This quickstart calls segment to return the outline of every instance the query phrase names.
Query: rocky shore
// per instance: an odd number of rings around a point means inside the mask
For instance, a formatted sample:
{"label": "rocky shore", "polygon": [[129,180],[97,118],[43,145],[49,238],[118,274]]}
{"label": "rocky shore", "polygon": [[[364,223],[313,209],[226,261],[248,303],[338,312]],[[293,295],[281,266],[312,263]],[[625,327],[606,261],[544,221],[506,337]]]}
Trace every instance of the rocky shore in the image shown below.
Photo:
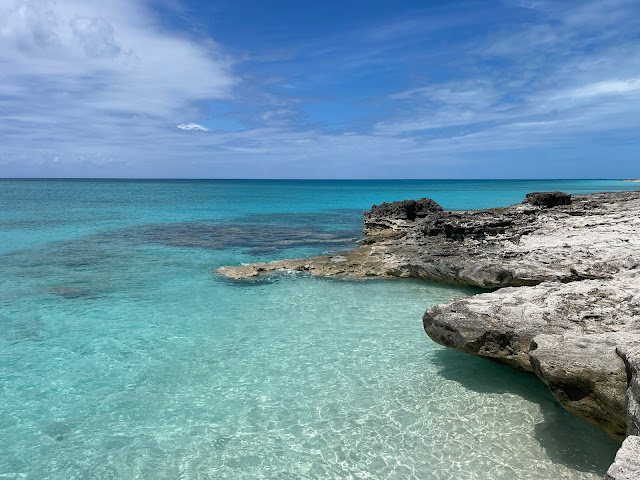
{"label": "rocky shore", "polygon": [[600,193],[576,197],[560,192],[539,192],[528,195],[523,203],[508,207],[473,211],[445,211],[431,199],[412,200],[379,205],[365,213],[363,246],[343,254],[217,269],[218,273],[234,279],[243,279],[290,270],[325,276],[355,276],[410,277],[457,285],[467,285],[499,290],[470,297],[461,298],[430,308],[423,316],[424,329],[433,340],[443,345],[486,358],[535,374],[547,385],[555,397],[568,411],[587,420],[613,437],[624,442],[606,478],[618,480],[640,478],[640,238],[640,192]]}

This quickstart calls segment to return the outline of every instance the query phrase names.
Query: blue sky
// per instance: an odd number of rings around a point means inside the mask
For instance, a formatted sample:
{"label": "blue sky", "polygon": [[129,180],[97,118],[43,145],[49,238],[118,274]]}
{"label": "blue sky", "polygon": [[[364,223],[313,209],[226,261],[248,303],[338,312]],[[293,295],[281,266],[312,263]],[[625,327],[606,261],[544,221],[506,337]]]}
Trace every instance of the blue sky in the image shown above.
{"label": "blue sky", "polygon": [[332,178],[640,178],[640,2],[634,0],[562,1],[526,0],[437,2],[433,1],[268,1],[110,0],[102,2],[79,0],[2,0],[0,6],[0,177]]}

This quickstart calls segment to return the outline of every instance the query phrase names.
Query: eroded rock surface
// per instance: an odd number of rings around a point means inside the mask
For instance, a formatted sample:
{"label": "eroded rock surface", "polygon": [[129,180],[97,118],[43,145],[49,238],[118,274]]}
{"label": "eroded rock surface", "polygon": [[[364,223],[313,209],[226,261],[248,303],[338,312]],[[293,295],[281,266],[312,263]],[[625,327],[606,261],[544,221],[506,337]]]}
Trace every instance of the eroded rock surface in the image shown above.
{"label": "eroded rock surface", "polygon": [[433,200],[428,198],[423,198],[419,200],[407,200],[398,202],[386,203],[379,205],[375,205],[368,211],[364,215],[364,225],[363,232],[366,234],[378,234],[387,230],[396,230],[408,228],[414,226],[416,219],[421,219],[438,212],[442,212],[443,208],[439,204]]}
{"label": "eroded rock surface", "polygon": [[622,442],[626,435],[625,393],[627,386],[627,376],[623,361],[616,353],[616,344],[619,337],[625,338],[623,334],[594,334],[571,333],[560,335],[538,335],[533,338],[529,354],[534,373],[547,385],[554,396],[564,408],[574,415],[580,416]]}
{"label": "eroded rock surface", "polygon": [[321,276],[376,276],[420,278],[444,283],[502,289],[493,292],[458,299],[430,308],[423,317],[425,330],[432,339],[446,346],[506,364],[537,375],[546,383],[557,400],[570,412],[585,419],[619,440],[626,439],[607,475],[608,479],[623,480],[640,477],[640,316],[640,192],[601,193],[575,197],[559,192],[535,192],[523,203],[504,208],[472,211],[444,211],[430,199],[377,205],[365,214],[363,247],[338,255],[223,268],[217,271],[230,278],[241,279],[284,270],[302,271]]}
{"label": "eroded rock surface", "polygon": [[[365,216],[364,230],[370,233],[360,248],[341,254],[348,261],[338,264],[326,256],[233,267],[222,267],[218,272],[231,278],[247,278],[273,271],[288,270],[306,271],[319,276],[351,275],[358,276],[383,276],[419,278],[443,283],[491,288],[510,286],[534,285],[546,281],[568,282],[582,279],[609,278],[618,272],[636,267],[640,262],[640,215],[640,192],[621,192],[575,197],[571,204],[547,208],[526,203],[504,208],[470,211],[442,211],[423,199],[413,204],[402,202],[373,207]],[[410,219],[418,211],[423,215]]]}
{"label": "eroded rock surface", "polygon": [[[640,339],[637,335],[636,339],[630,338],[624,343],[617,347],[617,351],[624,361],[626,366],[629,385],[626,393],[626,397],[625,401],[627,414],[627,433],[630,435],[640,435]],[[635,320],[640,322],[640,319]]]}
{"label": "eroded rock surface", "polygon": [[559,205],[567,205],[571,204],[571,194],[563,192],[556,191],[552,192],[534,192],[527,194],[524,203],[528,203],[539,206],[552,207]]}
{"label": "eroded rock surface", "polygon": [[614,463],[609,468],[604,480],[638,480],[640,477],[640,436],[629,436],[624,442],[616,455]]}
{"label": "eroded rock surface", "polygon": [[631,271],[610,280],[587,280],[568,283],[550,282],[531,287],[502,289],[495,292],[457,299],[429,308],[423,317],[425,331],[434,341],[449,347],[486,358],[537,374],[548,386],[560,403],[569,411],[586,419],[615,438],[623,439],[626,431],[625,397],[628,381],[624,361],[617,353],[617,347],[634,341],[640,330],[640,272]]}

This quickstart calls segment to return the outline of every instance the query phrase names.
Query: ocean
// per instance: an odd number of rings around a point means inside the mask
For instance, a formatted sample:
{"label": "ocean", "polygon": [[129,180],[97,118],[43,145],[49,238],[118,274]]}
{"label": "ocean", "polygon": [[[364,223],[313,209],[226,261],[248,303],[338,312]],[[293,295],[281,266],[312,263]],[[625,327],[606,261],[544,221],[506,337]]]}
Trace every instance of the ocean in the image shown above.
{"label": "ocean", "polygon": [[354,247],[361,234],[363,211],[378,203],[429,196],[448,209],[488,208],[520,202],[529,191],[560,190],[575,193],[638,189],[640,184],[614,180],[350,181],[148,180],[0,180],[0,479],[369,479],[601,479],[619,444],[585,422],[566,413],[537,378],[488,361],[443,348],[430,340],[422,329],[421,315],[428,306],[479,291],[412,280],[339,280],[290,274],[243,282],[227,280],[211,272],[219,266],[340,252]]}

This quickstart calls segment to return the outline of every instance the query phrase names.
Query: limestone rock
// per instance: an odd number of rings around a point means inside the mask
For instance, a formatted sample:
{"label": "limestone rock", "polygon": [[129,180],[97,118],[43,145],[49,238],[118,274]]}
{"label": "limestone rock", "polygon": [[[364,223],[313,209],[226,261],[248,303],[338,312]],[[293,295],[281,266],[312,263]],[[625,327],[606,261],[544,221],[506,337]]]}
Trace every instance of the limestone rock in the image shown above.
{"label": "limestone rock", "polygon": [[[516,297],[509,299],[505,296],[505,290],[517,294],[519,289],[509,288],[496,292],[455,299],[445,304],[433,306],[426,311],[423,317],[425,331],[435,341],[445,346],[493,360],[529,372],[533,371],[528,354],[530,343],[534,336],[549,326],[542,316],[532,316],[526,321],[519,321],[527,315],[527,305]],[[502,294],[502,299],[496,299],[495,294]]]}
{"label": "limestone rock", "polygon": [[548,208],[560,205],[567,205],[571,204],[571,194],[558,191],[552,192],[534,192],[527,194],[525,202],[538,206],[543,206]]}
{"label": "limestone rock", "polygon": [[389,203],[383,203],[380,205],[375,205],[368,211],[364,215],[364,225],[363,230],[365,234],[375,235],[388,230],[397,230],[411,227],[417,218],[423,218],[429,215],[443,211],[443,209],[438,203],[431,199],[427,198],[423,198],[419,200],[408,200]]}
{"label": "limestone rock", "polygon": [[627,377],[624,362],[616,353],[617,334],[599,334],[585,335],[572,333],[564,335],[538,335],[533,339],[529,356],[535,373],[544,382],[561,405],[571,413],[581,417],[620,441],[626,437],[625,393],[627,386]]}
{"label": "limestone rock", "polygon": [[616,455],[614,463],[610,466],[604,479],[607,480],[636,480],[640,479],[640,436],[629,436],[623,443]]}
{"label": "limestone rock", "polygon": [[275,271],[302,268],[316,275],[394,276],[416,278],[457,285],[466,285],[487,288],[533,285],[546,281],[566,282],[594,278],[609,278],[617,273],[640,265],[640,215],[640,192],[616,192],[577,197],[571,205],[561,205],[551,209],[528,204],[518,204],[511,207],[472,211],[440,211],[438,206],[426,200],[413,203],[397,202],[376,207],[365,214],[365,232],[372,233],[363,247],[341,254],[349,260],[336,268],[330,265],[329,257],[289,260],[259,266],[229,267],[218,270],[221,274],[235,278],[246,278]]}
{"label": "limestone rock", "polygon": [[625,402],[627,417],[627,433],[630,435],[640,435],[640,335],[637,335],[635,341],[631,339],[624,344],[619,346],[617,350],[619,354],[625,362],[629,384],[629,388],[627,389]]}
{"label": "limestone rock", "polygon": [[452,284],[502,289],[497,291],[458,299],[429,308],[423,316],[424,329],[433,340],[443,345],[486,358],[538,375],[567,410],[587,420],[619,440],[628,435],[606,477],[611,480],[640,479],[640,349],[640,192],[600,193],[574,197],[561,192],[534,192],[523,203],[504,208],[472,211],[445,211],[430,199],[382,204],[365,213],[364,231],[368,236],[361,247],[339,255],[221,268],[216,271],[232,279],[244,279],[275,272],[291,270],[323,276],[372,276],[417,278]]}
{"label": "limestone rock", "polygon": [[[567,410],[599,427],[613,437],[621,440],[625,437],[626,424],[629,418],[637,418],[640,389],[636,388],[630,403],[636,406],[631,414],[625,415],[625,393],[628,383],[626,366],[616,352],[619,345],[637,345],[640,331],[640,275],[634,271],[610,280],[587,280],[568,283],[548,282],[532,287],[502,289],[495,292],[457,299],[429,308],[423,316],[424,330],[435,341],[443,345],[486,358],[526,371],[533,371],[547,384],[554,395]],[[640,367],[640,356],[636,350],[629,350],[627,362]]]}

